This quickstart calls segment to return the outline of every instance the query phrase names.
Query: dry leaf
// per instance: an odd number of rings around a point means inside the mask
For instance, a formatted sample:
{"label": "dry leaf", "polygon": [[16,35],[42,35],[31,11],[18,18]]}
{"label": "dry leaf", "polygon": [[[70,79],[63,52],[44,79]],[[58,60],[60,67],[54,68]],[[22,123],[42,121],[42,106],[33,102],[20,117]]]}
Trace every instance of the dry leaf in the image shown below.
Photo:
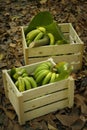
{"label": "dry leaf", "polygon": [[13,122],[9,120],[7,128],[7,130],[13,130],[14,126],[13,128]]}
{"label": "dry leaf", "polygon": [[24,128],[18,124],[16,123],[14,123],[14,125],[13,130],[24,130]]}
{"label": "dry leaf", "polygon": [[57,119],[64,125],[66,126],[70,126],[77,120],[78,120],[79,117],[74,115],[75,116],[71,115],[73,116],[69,115],[64,115],[56,114]]}
{"label": "dry leaf", "polygon": [[0,53],[0,61],[4,58],[4,54]]}
{"label": "dry leaf", "polygon": [[45,116],[44,115],[44,120],[49,124],[55,128],[56,128],[56,124],[54,120],[57,118],[51,113],[49,114]]}
{"label": "dry leaf", "polygon": [[5,108],[6,107],[0,106],[0,110],[1,109],[5,112],[6,116],[12,120],[16,117],[16,113],[14,111],[10,111]]}
{"label": "dry leaf", "polygon": [[45,4],[47,1],[48,0],[40,0],[40,4]]}
{"label": "dry leaf", "polygon": [[48,123],[48,129],[51,130],[58,130],[58,129],[54,127]]}
{"label": "dry leaf", "polygon": [[80,119],[77,120],[77,121],[73,123],[71,127],[72,129],[73,130],[81,130],[83,127],[85,123],[86,122],[84,122]]}
{"label": "dry leaf", "polygon": [[16,46],[16,44],[12,43],[11,42],[9,46],[13,48],[17,47]]}
{"label": "dry leaf", "polygon": [[78,94],[76,94],[75,97],[75,102],[78,108],[79,106],[81,108],[81,112],[84,114],[87,114],[87,106],[85,102],[86,99],[82,96]]}

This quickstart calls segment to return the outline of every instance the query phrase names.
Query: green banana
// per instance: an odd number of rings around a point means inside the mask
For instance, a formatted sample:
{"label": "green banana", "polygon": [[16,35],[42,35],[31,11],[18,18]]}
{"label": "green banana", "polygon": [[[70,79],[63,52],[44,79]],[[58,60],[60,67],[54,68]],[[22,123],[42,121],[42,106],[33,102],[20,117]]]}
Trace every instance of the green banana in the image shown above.
{"label": "green banana", "polygon": [[25,73],[27,74],[27,71],[23,68],[16,68],[16,71],[20,77],[22,75]]}
{"label": "green banana", "polygon": [[51,33],[49,33],[47,34],[50,40],[50,45],[54,45],[55,43],[54,35]]}
{"label": "green banana", "polygon": [[15,83],[15,84],[18,89],[19,85],[18,79]]}
{"label": "green banana", "polygon": [[47,67],[45,66],[41,66],[37,68],[34,73],[34,76],[37,77],[38,73],[43,70],[47,70]]}
{"label": "green banana", "polygon": [[56,77],[56,73],[54,71],[51,76],[50,83],[51,83],[55,82]]}
{"label": "green banana", "polygon": [[36,78],[36,81],[38,84],[42,82],[43,78],[49,73],[49,70],[43,70],[43,73],[41,70],[40,73]]}
{"label": "green banana", "polygon": [[64,39],[63,39],[56,41],[56,43],[54,44],[58,45],[66,44],[70,43],[66,40]]}
{"label": "green banana", "polygon": [[24,81],[22,77],[19,77],[18,80],[18,85],[19,83],[18,88],[20,92],[26,91],[25,90],[25,85]]}
{"label": "green banana", "polygon": [[40,74],[41,73],[42,73],[46,70],[48,69],[42,69],[38,71],[34,76],[35,80]]}
{"label": "green banana", "polygon": [[19,76],[17,72],[13,75],[13,80],[17,81]]}
{"label": "green banana", "polygon": [[13,76],[13,78],[15,81],[19,79],[18,78],[19,76],[23,76],[24,74],[28,75],[26,70],[23,68],[16,68],[16,70]]}
{"label": "green banana", "polygon": [[37,41],[32,41],[29,45],[30,48],[42,46],[48,45],[49,43],[49,37],[47,35],[43,35],[45,36],[41,39]]}
{"label": "green banana", "polygon": [[31,84],[29,80],[25,77],[23,79],[25,84],[25,88],[26,90],[31,89]]}
{"label": "green banana", "polygon": [[39,29],[35,29],[31,31],[26,35],[26,40],[30,40],[32,42],[37,35],[37,34],[41,32]]}
{"label": "green banana", "polygon": [[38,33],[36,37],[35,36],[34,41],[37,41],[43,38],[44,34],[45,33],[41,32],[39,33]]}
{"label": "green banana", "polygon": [[53,64],[49,61],[45,62],[45,63],[48,67],[48,69],[51,69],[52,65]]}
{"label": "green banana", "polygon": [[60,74],[56,73],[56,79],[60,76],[58,75]]}
{"label": "green banana", "polygon": [[49,69],[49,67],[50,63],[44,62],[46,63],[42,63],[35,69],[34,74],[35,75],[40,71],[44,69]]}
{"label": "green banana", "polygon": [[29,44],[31,43],[31,40],[30,39],[26,39],[26,43],[29,48]]}
{"label": "green banana", "polygon": [[38,29],[42,32],[46,33],[46,29],[45,28],[41,26],[42,27],[37,27],[37,29]]}
{"label": "green banana", "polygon": [[29,75],[27,73],[23,73],[22,76],[23,77],[25,77]]}
{"label": "green banana", "polygon": [[42,85],[48,84],[51,78],[52,74],[51,70],[45,77],[42,82]]}
{"label": "green banana", "polygon": [[26,79],[30,82],[31,86],[31,88],[36,88],[37,86],[37,84],[33,77],[26,77]]}

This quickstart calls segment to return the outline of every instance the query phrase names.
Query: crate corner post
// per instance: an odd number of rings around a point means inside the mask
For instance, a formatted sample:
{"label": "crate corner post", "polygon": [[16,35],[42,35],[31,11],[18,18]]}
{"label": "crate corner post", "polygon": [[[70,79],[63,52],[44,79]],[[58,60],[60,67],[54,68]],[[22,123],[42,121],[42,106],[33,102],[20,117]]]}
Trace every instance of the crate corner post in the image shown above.
{"label": "crate corner post", "polygon": [[73,106],[74,102],[74,79],[71,77],[69,77],[68,88],[68,96],[69,102],[68,107],[71,108]]}
{"label": "crate corner post", "polygon": [[8,94],[7,83],[6,76],[7,70],[2,70],[3,83],[4,87],[5,94],[6,98],[8,98]]}
{"label": "crate corner post", "polygon": [[28,52],[29,50],[26,44],[26,41],[24,31],[24,27],[23,26],[21,27],[22,39],[23,50],[24,56],[24,61],[27,66],[28,63]]}
{"label": "crate corner post", "polygon": [[19,107],[18,118],[19,124],[21,125],[25,124],[24,112],[23,101],[23,96],[21,92],[18,96],[18,109]]}

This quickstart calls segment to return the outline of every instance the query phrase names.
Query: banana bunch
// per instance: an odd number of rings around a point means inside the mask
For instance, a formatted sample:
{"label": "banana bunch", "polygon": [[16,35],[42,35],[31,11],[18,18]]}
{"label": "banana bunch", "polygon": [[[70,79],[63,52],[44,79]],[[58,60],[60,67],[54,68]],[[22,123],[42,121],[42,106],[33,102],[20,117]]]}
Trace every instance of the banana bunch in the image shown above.
{"label": "banana bunch", "polygon": [[13,67],[10,72],[11,77],[13,80],[14,81],[18,80],[18,77],[22,76],[23,77],[28,76],[28,75],[27,71],[23,68],[17,68]]}
{"label": "banana bunch", "polygon": [[10,74],[10,75],[16,86],[20,92],[33,88],[37,87],[37,84],[33,77],[34,76],[29,76],[26,70],[27,69],[21,68],[15,68],[15,67],[11,69]]}
{"label": "banana bunch", "polygon": [[23,77],[18,77],[18,79],[15,83],[16,86],[20,92],[22,92],[26,90],[30,90],[29,89],[37,87],[37,83],[36,82],[32,76],[27,76]]}
{"label": "banana bunch", "polygon": [[32,47],[40,46],[47,45],[54,45],[55,43],[55,39],[53,34],[49,32],[49,33],[46,32],[46,28],[44,27],[38,27],[35,29],[30,31],[26,36],[26,40],[27,46]]}
{"label": "banana bunch", "polygon": [[31,45],[29,44],[34,41],[35,42],[39,40],[44,38],[44,34],[46,33],[46,29],[43,27],[37,27],[36,29],[32,30],[26,35],[26,38],[27,46]]}
{"label": "banana bunch", "polygon": [[68,77],[71,73],[73,69],[73,67],[66,62],[60,62],[54,65],[49,61],[45,61],[47,62],[44,62],[38,65],[35,69],[31,74],[28,74],[25,68],[12,68],[10,72],[10,75],[19,91],[22,92],[26,90],[27,90],[38,87],[39,86],[40,86],[51,83],[55,82],[68,78]]}
{"label": "banana bunch", "polygon": [[34,77],[36,81],[37,84],[40,85],[44,85],[50,83],[55,82],[56,78],[58,77],[58,73],[54,72],[53,70],[53,66],[51,62],[47,61],[47,62],[41,64],[35,69],[34,73]]}

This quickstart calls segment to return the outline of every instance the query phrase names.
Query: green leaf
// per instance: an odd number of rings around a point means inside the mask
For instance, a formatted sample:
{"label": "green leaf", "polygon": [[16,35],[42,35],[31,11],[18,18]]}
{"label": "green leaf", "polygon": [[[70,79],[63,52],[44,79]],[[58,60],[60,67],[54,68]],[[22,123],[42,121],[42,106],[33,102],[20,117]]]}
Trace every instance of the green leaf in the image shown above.
{"label": "green leaf", "polygon": [[49,33],[49,32],[53,34],[55,38],[55,41],[62,40],[65,42],[63,43],[67,43],[67,41],[64,36],[63,33],[60,28],[56,21],[55,22],[52,16],[49,11],[42,11],[44,12],[40,12],[35,16],[33,18],[30,22],[28,26],[24,31],[25,32],[25,36],[28,35],[26,34],[32,30],[36,29],[38,27],[42,26],[46,28],[47,33]]}
{"label": "green leaf", "polygon": [[13,77],[13,76],[16,72],[16,68],[14,67],[13,67],[10,72],[10,76]]}
{"label": "green leaf", "polygon": [[48,32],[52,33],[54,36],[56,41],[59,40],[65,40],[65,38],[62,31],[61,30],[58,24],[54,21],[52,21],[54,22],[46,26],[45,27],[47,31]]}
{"label": "green leaf", "polygon": [[44,12],[39,12],[31,21],[28,26],[25,30],[25,35],[30,31],[34,29],[39,26],[46,26],[52,23],[53,23],[53,19],[51,14],[47,11],[42,11]]}
{"label": "green leaf", "polygon": [[66,71],[63,71],[63,72],[59,74],[58,78],[55,80],[58,81],[63,80],[69,77],[70,75],[71,74]]}

